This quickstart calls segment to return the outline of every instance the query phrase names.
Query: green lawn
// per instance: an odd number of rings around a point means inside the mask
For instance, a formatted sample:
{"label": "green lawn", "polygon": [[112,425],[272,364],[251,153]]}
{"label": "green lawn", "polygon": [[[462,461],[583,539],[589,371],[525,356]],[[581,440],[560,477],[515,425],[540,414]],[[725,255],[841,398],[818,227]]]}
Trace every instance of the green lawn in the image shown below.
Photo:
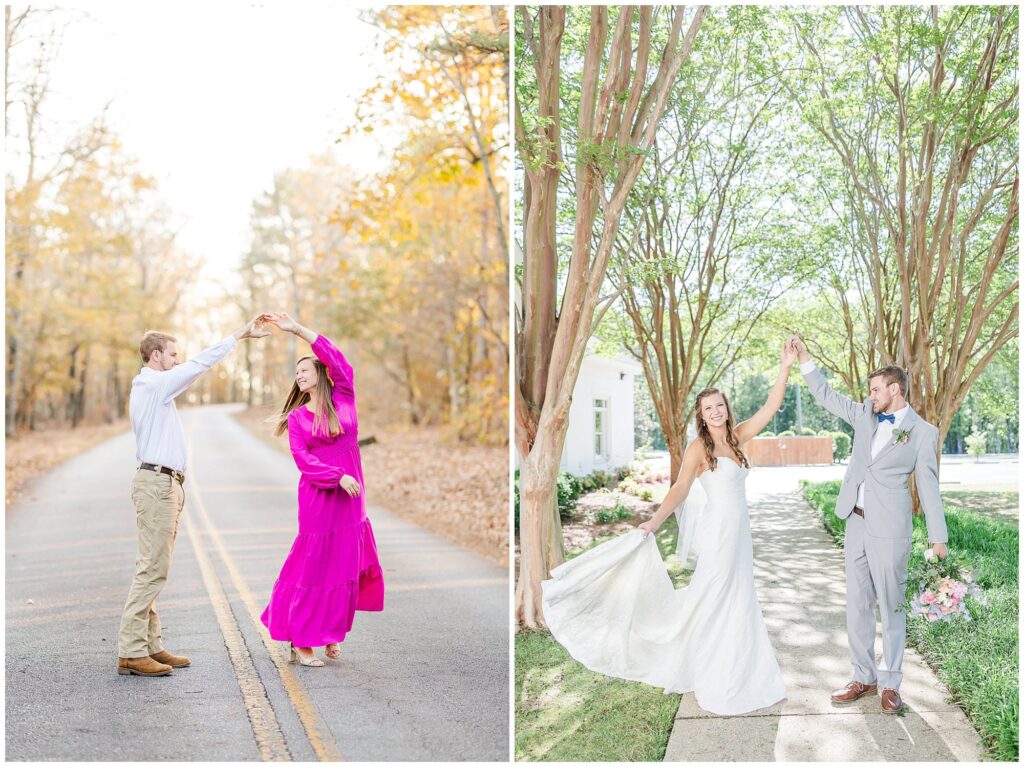
{"label": "green lawn", "polygon": [[[1017,503],[1017,493],[970,493],[969,497],[955,491],[944,493],[950,552],[971,570],[988,597],[988,605],[970,604],[973,621],[934,622],[911,620],[908,626],[908,642],[919,650],[975,725],[994,759],[1016,761],[1018,757],[1019,718],[1018,679],[1018,626],[1019,604],[1018,561],[1019,534],[1016,525],[990,513]],[[845,521],[835,517],[834,508],[840,485],[838,481],[815,483],[801,482],[806,500],[818,511],[825,527],[841,547]],[[915,516],[910,571],[920,564],[928,541],[924,519]],[[980,514],[968,509],[980,508]]]}
{"label": "green lawn", "polygon": [[[522,761],[662,761],[681,695],[666,695],[659,689],[644,684],[610,678],[590,671],[577,662],[545,631],[525,631],[517,634],[515,640],[515,759]],[[677,534],[675,520],[669,519],[657,533],[656,538],[663,557],[674,551]],[[678,567],[668,570],[677,586],[684,583],[689,573]],[[570,553],[569,558],[577,556],[586,548]]]}
{"label": "green lawn", "polygon": [[971,511],[990,517],[997,521],[1004,522],[1014,527],[1019,527],[1019,493],[1008,491],[950,490],[942,492],[942,497],[948,508],[955,507],[959,509]]}

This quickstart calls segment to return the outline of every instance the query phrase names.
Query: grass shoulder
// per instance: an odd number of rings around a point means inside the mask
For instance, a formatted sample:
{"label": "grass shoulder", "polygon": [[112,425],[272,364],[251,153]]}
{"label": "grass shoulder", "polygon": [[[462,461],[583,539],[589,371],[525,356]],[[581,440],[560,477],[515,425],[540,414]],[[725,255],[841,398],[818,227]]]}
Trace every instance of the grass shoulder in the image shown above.
{"label": "grass shoulder", "polygon": [[[612,678],[590,671],[577,661],[546,631],[520,631],[515,638],[515,759],[525,761],[661,761],[664,756],[681,696],[677,694],[666,694],[650,685]],[[655,538],[664,559],[675,550],[677,531],[674,519],[670,518],[658,531]],[[669,573],[677,587],[685,585],[691,573],[669,559]],[[571,559],[615,536],[608,535],[569,553],[566,558]]]}

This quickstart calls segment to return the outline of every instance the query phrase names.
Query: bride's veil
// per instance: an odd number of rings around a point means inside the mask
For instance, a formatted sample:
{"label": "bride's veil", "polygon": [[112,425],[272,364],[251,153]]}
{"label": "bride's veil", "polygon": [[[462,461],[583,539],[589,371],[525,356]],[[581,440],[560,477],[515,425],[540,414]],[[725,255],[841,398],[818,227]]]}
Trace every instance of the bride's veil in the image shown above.
{"label": "bride's veil", "polygon": [[686,569],[693,569],[697,553],[693,548],[693,542],[707,503],[707,496],[700,481],[695,477],[686,498],[675,510],[675,515],[678,528],[678,533],[676,549],[676,556]]}

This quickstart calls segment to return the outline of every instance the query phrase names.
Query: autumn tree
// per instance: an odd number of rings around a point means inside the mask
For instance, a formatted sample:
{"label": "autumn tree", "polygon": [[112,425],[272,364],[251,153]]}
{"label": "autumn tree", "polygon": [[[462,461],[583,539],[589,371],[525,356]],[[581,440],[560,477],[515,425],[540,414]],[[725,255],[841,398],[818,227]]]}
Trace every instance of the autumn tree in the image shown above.
{"label": "autumn tree", "polygon": [[34,290],[46,276],[46,268],[37,258],[44,232],[40,219],[47,198],[80,161],[91,156],[109,141],[101,116],[93,123],[82,128],[69,138],[57,136],[46,118],[45,109],[52,92],[51,70],[60,50],[63,29],[69,19],[57,11],[28,8],[15,12],[11,6],[5,6],[5,130],[8,162],[5,188],[6,294],[6,360],[5,433],[10,436],[28,420],[22,409],[26,385],[34,385],[27,375],[26,358],[33,354],[33,341],[42,331],[44,322],[32,300]]}
{"label": "autumn tree", "polygon": [[507,439],[507,266],[486,198],[480,194],[485,182],[479,170],[470,166],[461,171],[421,172],[396,191],[369,181],[357,185],[356,196],[338,216],[357,239],[344,264],[343,309],[339,318],[403,394],[403,410],[414,424],[432,422],[450,423],[461,437],[490,442]]}
{"label": "autumn tree", "polygon": [[130,382],[139,368],[137,341],[146,327],[167,327],[181,293],[186,290],[195,264],[174,245],[176,224],[153,183],[105,125],[102,113],[91,123],[68,130],[51,120],[46,109],[55,87],[51,81],[53,65],[60,53],[61,32],[71,17],[59,10],[5,10],[7,78],[5,117],[8,144],[6,186],[6,433],[48,422],[65,423],[73,427],[89,419],[112,420],[125,415]]}
{"label": "autumn tree", "polygon": [[482,170],[500,247],[508,262],[507,214],[507,181],[504,175],[507,146],[509,41],[506,8],[499,6],[389,6],[366,14],[369,21],[386,33],[383,51],[388,56],[401,58],[401,77],[383,77],[364,96],[360,104],[363,122],[372,115],[376,124],[385,126],[395,121],[413,117],[414,135],[436,136],[455,127],[462,135],[458,142],[451,142],[437,154],[458,154]]}
{"label": "autumn tree", "polygon": [[[342,254],[347,253],[350,239],[331,217],[338,200],[355,181],[354,174],[328,150],[311,157],[303,166],[281,170],[274,174],[270,187],[253,201],[250,216],[250,244],[240,263],[242,293],[236,303],[243,315],[250,317],[270,306],[304,319],[313,327],[328,327],[334,318],[332,304],[337,300]],[[263,404],[277,396],[287,387],[292,375],[291,365],[300,356],[295,336],[290,336],[285,347],[245,349],[246,402]]]}
{"label": "autumn tree", "polygon": [[[516,143],[523,174],[521,308],[516,317],[517,349],[515,440],[521,468],[521,566],[516,588],[517,619],[530,628],[543,623],[540,584],[564,557],[555,499],[556,478],[567,426],[570,401],[588,339],[609,302],[602,292],[623,209],[653,143],[673,85],[692,47],[706,9],[686,14],[683,7],[568,8],[557,6],[517,7],[517,51]],[[566,220],[566,241],[559,242],[559,205]],[[563,128],[572,140],[563,144]],[[685,16],[691,17],[684,33]],[[561,301],[555,296],[562,285]]]}
{"label": "autumn tree", "polygon": [[477,6],[439,7],[390,7],[367,15],[384,34],[384,49],[394,63],[359,99],[356,121],[347,132],[399,130],[403,136],[384,171],[358,183],[338,203],[336,220],[358,239],[361,258],[347,277],[361,286],[348,294],[359,305],[361,341],[393,383],[404,390],[404,410],[413,423],[439,421],[450,424],[459,438],[491,442],[507,439],[508,306],[507,185],[503,172],[508,154],[508,33],[504,10]]}
{"label": "autumn tree", "polygon": [[[361,368],[362,411],[374,422],[443,426],[461,440],[501,444],[507,440],[508,302],[506,217],[509,196],[503,170],[508,153],[507,30],[503,10],[477,6],[439,7],[388,7],[363,14],[377,28],[386,62],[356,102],[356,116],[339,137],[339,143],[376,136],[388,150],[378,169],[358,171],[342,165],[330,151],[275,176],[272,188],[253,203],[251,246],[241,268],[244,304],[256,307],[266,300],[315,319],[319,326],[343,336],[353,354],[372,363]],[[253,402],[262,402],[288,381],[274,369],[290,368],[261,350],[248,359]]]}

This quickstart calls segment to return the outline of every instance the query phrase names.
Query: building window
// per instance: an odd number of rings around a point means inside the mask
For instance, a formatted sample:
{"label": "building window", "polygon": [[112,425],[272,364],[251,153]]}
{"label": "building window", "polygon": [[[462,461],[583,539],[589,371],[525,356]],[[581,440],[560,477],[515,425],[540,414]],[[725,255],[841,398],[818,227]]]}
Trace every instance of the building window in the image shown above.
{"label": "building window", "polygon": [[594,399],[594,450],[595,458],[604,460],[608,459],[608,399],[600,398],[602,399]]}

